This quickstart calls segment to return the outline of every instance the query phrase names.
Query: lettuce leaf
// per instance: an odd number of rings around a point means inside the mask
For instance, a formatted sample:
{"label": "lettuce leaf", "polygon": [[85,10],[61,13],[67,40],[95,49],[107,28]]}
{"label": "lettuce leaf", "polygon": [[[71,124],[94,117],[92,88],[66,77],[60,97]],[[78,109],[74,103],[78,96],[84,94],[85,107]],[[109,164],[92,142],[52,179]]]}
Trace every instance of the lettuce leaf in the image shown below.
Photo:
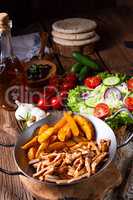
{"label": "lettuce leaf", "polygon": [[129,116],[127,112],[122,112],[120,113],[116,116],[114,118],[110,118],[106,119],[107,124],[113,129],[114,129],[114,130],[119,128],[120,127],[124,125],[129,125],[133,124],[133,121]]}

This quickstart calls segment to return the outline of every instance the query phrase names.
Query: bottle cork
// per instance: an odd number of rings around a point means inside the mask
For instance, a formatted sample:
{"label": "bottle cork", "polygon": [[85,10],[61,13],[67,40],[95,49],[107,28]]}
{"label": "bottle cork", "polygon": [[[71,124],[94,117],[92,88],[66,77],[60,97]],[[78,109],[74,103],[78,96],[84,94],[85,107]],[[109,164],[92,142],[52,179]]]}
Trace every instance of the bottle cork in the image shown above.
{"label": "bottle cork", "polygon": [[8,31],[10,27],[9,26],[9,17],[7,13],[0,13],[0,32]]}

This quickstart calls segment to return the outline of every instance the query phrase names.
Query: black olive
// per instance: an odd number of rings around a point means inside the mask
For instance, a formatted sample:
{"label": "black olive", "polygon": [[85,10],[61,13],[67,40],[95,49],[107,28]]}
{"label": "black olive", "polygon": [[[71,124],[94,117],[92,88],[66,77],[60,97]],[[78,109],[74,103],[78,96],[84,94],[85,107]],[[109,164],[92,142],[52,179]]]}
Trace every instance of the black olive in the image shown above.
{"label": "black olive", "polygon": [[41,79],[46,77],[48,75],[51,68],[52,67],[48,64],[44,65],[40,64],[42,65],[32,64],[34,65],[31,65],[27,71],[27,73],[28,79],[33,80]]}

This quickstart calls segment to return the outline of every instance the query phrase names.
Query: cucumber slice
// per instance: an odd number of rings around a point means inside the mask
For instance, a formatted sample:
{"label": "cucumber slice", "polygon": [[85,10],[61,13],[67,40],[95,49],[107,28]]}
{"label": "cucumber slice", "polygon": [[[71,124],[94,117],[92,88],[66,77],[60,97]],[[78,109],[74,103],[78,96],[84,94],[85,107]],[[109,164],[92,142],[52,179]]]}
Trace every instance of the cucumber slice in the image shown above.
{"label": "cucumber slice", "polygon": [[85,104],[89,107],[93,108],[97,105],[100,100],[99,98],[89,97],[85,102]]}
{"label": "cucumber slice", "polygon": [[114,76],[106,78],[103,80],[103,84],[107,86],[112,86],[116,85],[120,83],[120,79],[118,77]]}

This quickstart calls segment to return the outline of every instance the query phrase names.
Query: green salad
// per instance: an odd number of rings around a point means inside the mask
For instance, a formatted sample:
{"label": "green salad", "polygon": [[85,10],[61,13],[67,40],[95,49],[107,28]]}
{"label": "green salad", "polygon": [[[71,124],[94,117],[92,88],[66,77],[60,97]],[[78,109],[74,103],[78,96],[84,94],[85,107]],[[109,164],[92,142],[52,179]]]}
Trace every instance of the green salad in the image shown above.
{"label": "green salad", "polygon": [[[116,129],[123,125],[129,124],[133,124],[133,120],[129,117],[127,112],[122,112],[117,115],[117,116],[112,118],[113,114],[117,112],[120,108],[126,107],[129,111],[133,113],[133,77],[129,77],[125,75],[116,73],[117,74],[112,74],[105,72],[103,72],[98,74],[94,77],[93,78],[89,77],[84,81],[85,85],[83,86],[77,86],[76,88],[69,91],[67,102],[67,107],[68,105],[69,109],[75,112],[83,114],[94,115],[104,120],[114,129]],[[99,80],[100,79],[98,86],[97,84],[96,86],[97,76]]]}

